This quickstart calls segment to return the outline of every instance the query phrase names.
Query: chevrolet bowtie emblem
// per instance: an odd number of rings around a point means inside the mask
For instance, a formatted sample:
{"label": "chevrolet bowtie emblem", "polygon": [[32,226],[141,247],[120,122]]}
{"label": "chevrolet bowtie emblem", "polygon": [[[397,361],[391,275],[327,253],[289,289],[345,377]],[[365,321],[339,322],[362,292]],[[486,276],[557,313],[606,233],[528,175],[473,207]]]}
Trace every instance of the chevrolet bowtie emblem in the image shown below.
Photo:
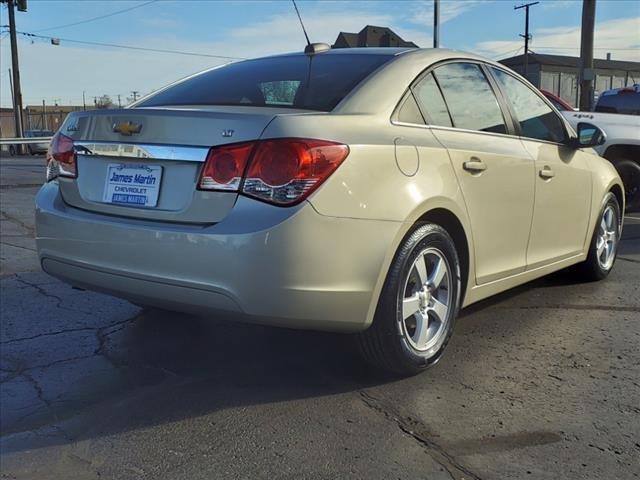
{"label": "chevrolet bowtie emblem", "polygon": [[127,121],[129,122],[118,123],[114,123],[112,128],[114,132],[119,133],[122,135],[129,136],[140,133],[142,128],[142,124],[138,124]]}

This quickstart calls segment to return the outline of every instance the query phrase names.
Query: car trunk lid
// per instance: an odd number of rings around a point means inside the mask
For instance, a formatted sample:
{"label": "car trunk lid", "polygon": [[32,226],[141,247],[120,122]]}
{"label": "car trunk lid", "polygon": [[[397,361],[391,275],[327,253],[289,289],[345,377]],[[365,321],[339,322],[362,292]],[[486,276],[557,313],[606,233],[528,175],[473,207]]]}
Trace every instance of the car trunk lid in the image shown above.
{"label": "car trunk lid", "polygon": [[[84,112],[74,112],[67,117],[60,131],[73,139],[77,155],[77,179],[59,178],[62,199],[69,205],[91,211],[125,217],[163,221],[195,223],[213,223],[221,221],[235,204],[238,192],[201,191],[196,188],[202,166],[212,146],[255,140],[277,114],[292,112],[274,108],[240,107],[207,107],[140,108]],[[136,204],[144,196],[146,205]],[[130,184],[122,183],[122,179],[129,180]]]}

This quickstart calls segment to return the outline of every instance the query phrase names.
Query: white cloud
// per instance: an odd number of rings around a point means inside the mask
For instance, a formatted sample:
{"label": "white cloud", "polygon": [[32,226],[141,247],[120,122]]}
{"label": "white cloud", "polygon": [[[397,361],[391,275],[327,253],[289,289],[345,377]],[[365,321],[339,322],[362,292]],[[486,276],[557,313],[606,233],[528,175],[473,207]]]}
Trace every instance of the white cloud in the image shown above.
{"label": "white cloud", "polygon": [[[640,17],[632,17],[601,22],[595,25],[594,48],[596,58],[604,58],[607,52],[611,52],[614,59],[640,61],[640,39],[638,33],[640,29]],[[533,31],[533,38],[530,44],[530,48],[533,52],[575,56],[579,56],[581,26],[566,26],[564,27],[542,28]],[[497,40],[495,41],[484,41],[477,44],[475,50],[487,56],[501,58],[512,55],[514,50],[523,46],[523,40]]]}
{"label": "white cloud", "polygon": [[558,9],[567,8],[579,4],[579,0],[548,0],[541,3],[542,8],[547,10],[552,9]]}
{"label": "white cloud", "polygon": [[[493,0],[443,0],[440,4],[440,23],[443,24],[475,8],[483,3],[489,3]],[[433,0],[428,0],[419,3],[417,8],[413,12],[410,21],[417,24],[432,26],[433,22],[434,9]]]}
{"label": "white cloud", "polygon": [[[62,41],[60,46],[54,46],[42,41],[31,42],[20,37],[19,46],[23,100],[24,105],[40,103],[44,97],[48,104],[56,100],[64,104],[81,102],[83,90],[87,92],[87,101],[93,103],[93,96],[108,94],[113,97],[117,94],[128,95],[132,89],[145,93],[163,86],[172,81],[201,70],[225,62],[212,58],[83,46]],[[156,38],[135,36],[128,38],[124,37],[116,43],[151,48],[157,48],[247,58],[304,49],[305,40],[294,12],[290,14],[270,16],[263,21],[224,32],[225,41],[205,41],[195,42],[169,35]],[[311,40],[332,43],[340,31],[358,31],[366,24],[388,25],[393,21],[391,16],[364,13],[358,10],[348,11],[340,4],[338,9],[317,14],[312,11],[307,12],[305,22]],[[0,72],[6,72],[10,65],[9,43],[7,38],[0,43]],[[11,105],[9,85],[4,74],[0,91],[2,106]]]}

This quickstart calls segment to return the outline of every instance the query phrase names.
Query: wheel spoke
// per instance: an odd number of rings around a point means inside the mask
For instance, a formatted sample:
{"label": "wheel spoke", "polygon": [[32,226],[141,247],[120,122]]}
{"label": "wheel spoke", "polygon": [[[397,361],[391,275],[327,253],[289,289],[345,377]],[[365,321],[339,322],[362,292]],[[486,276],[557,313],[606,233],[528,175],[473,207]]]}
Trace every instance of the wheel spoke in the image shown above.
{"label": "wheel spoke", "polygon": [[445,321],[448,309],[447,305],[435,298],[433,298],[433,305],[427,310],[432,313],[441,324]]}
{"label": "wheel spoke", "polygon": [[426,259],[424,255],[421,255],[416,261],[415,266],[421,285],[427,284],[428,279],[427,274],[426,263]]}
{"label": "wheel spoke", "polygon": [[435,289],[439,288],[447,272],[446,267],[443,260],[438,258],[437,262],[434,267],[433,270],[429,276],[429,284],[433,286]]}
{"label": "wheel spoke", "polygon": [[402,310],[403,308],[403,319],[406,319],[412,315],[419,311],[420,303],[418,294],[414,294],[413,296],[403,299]]}
{"label": "wheel spoke", "polygon": [[597,243],[597,253],[598,257],[601,257],[602,254],[605,249],[606,245],[606,241],[601,237],[599,237]]}
{"label": "wheel spoke", "polygon": [[608,231],[612,229],[613,219],[613,212],[611,208],[607,208],[605,212],[604,218],[607,227],[608,228],[604,229]]}
{"label": "wheel spoke", "polygon": [[607,226],[605,216],[604,214],[603,217],[601,221],[600,228],[603,233],[607,231]]}
{"label": "wheel spoke", "polygon": [[419,315],[417,320],[415,334],[414,332],[413,339],[418,348],[422,348],[426,345],[428,338],[428,328],[429,322],[428,315],[423,315]]}

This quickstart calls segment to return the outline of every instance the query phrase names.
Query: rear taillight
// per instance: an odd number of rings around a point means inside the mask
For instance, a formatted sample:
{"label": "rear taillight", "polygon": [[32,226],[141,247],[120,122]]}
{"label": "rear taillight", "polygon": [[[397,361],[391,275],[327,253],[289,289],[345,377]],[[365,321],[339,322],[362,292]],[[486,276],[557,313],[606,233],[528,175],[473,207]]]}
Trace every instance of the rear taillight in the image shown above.
{"label": "rear taillight", "polygon": [[215,190],[238,191],[249,157],[254,146],[254,142],[247,143],[228,145],[212,148],[208,153],[205,165],[202,171],[198,188],[202,190]]}
{"label": "rear taillight", "polygon": [[211,149],[201,175],[198,187],[203,190],[215,190],[238,191],[246,195],[277,205],[292,205],[300,202],[321,185],[338,167],[348,155],[349,150],[346,145],[322,140],[290,138],[284,138],[215,147]]}
{"label": "rear taillight", "polygon": [[47,154],[47,182],[59,176],[73,178],[77,177],[76,158],[74,147],[73,139],[65,135],[58,132],[52,138]]}
{"label": "rear taillight", "polygon": [[273,139],[259,142],[250,162],[242,189],[244,194],[279,205],[293,204],[301,201],[317,188],[332,174],[348,155],[350,149],[345,145],[321,140],[305,139]]}

